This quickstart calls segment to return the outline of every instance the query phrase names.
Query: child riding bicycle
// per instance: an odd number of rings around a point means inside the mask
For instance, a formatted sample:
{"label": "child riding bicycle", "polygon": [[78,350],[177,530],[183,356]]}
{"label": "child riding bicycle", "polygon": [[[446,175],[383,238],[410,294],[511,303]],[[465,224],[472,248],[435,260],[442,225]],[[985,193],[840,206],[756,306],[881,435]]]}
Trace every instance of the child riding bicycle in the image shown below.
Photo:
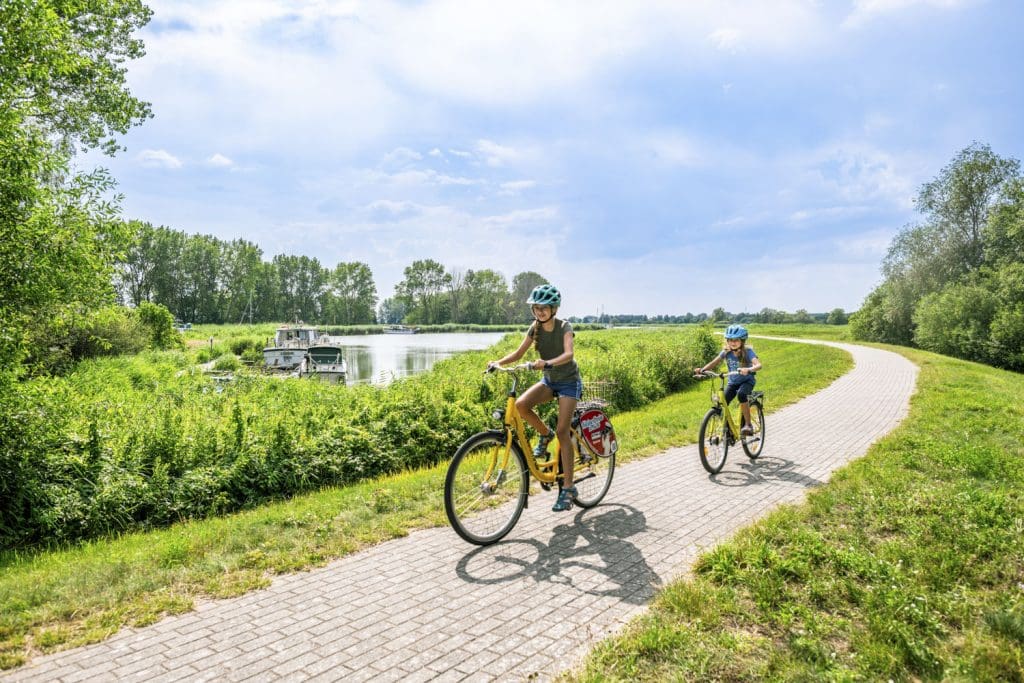
{"label": "child riding bicycle", "polygon": [[756,383],[755,373],[763,367],[753,348],[747,346],[748,331],[743,325],[732,324],[725,331],[725,347],[712,361],[700,368],[695,368],[695,374],[699,375],[725,360],[730,373],[738,373],[729,377],[725,392],[726,404],[731,403],[733,398],[738,396],[744,423],[741,428],[741,436],[753,435],[748,399]]}
{"label": "child riding bicycle", "polygon": [[[539,433],[539,440],[534,450],[534,457],[542,458],[556,432],[559,439],[563,479],[553,511],[569,511],[578,492],[574,484],[574,455],[570,436],[572,416],[583,391],[581,376],[574,357],[572,324],[554,317],[561,302],[561,294],[553,285],[545,284],[534,288],[526,302],[530,304],[534,320],[517,349],[499,360],[487,363],[489,368],[514,362],[523,356],[532,343],[541,358],[533,363],[534,369],[544,371],[543,379],[522,394],[515,402],[520,416]],[[558,398],[558,419],[554,434],[535,411],[536,405]]]}

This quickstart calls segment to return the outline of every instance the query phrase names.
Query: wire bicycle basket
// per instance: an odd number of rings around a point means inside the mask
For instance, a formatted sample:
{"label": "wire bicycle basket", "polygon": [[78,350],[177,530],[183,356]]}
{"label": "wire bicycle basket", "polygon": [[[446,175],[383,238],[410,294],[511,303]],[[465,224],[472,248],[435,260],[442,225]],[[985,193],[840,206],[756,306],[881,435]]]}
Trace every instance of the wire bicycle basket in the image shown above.
{"label": "wire bicycle basket", "polygon": [[615,394],[617,387],[617,382],[604,380],[584,382],[582,397],[578,405],[579,408],[596,408],[604,410],[610,408],[613,404],[612,398]]}

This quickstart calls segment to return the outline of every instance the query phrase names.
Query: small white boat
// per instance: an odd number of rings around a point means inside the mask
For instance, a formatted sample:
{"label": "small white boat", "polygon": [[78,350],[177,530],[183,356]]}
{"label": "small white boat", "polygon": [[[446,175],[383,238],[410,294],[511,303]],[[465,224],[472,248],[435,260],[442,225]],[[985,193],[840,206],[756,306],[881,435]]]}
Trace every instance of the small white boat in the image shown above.
{"label": "small white boat", "polygon": [[418,332],[418,329],[414,327],[409,327],[402,325],[389,325],[384,327],[383,332],[386,334],[414,334]]}
{"label": "small white boat", "polygon": [[332,384],[346,383],[347,365],[342,352],[342,347],[329,342],[327,337],[322,337],[318,342],[308,348],[299,373],[303,377],[313,377]]}
{"label": "small white boat", "polygon": [[264,361],[267,368],[275,370],[292,370],[298,368],[305,358],[307,349],[312,345],[316,343],[320,336],[315,328],[305,326],[299,325],[285,325],[276,330],[274,339],[263,349]]}

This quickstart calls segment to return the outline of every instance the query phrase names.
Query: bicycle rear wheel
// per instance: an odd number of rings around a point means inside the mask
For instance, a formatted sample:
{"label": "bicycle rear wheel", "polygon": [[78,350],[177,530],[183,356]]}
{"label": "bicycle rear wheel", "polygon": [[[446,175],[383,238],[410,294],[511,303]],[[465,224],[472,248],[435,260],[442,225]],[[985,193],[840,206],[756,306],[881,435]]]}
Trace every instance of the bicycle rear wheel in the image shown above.
{"label": "bicycle rear wheel", "polygon": [[605,496],[610,486],[613,477],[615,466],[615,453],[605,457],[597,456],[581,444],[576,444],[575,449],[574,476],[574,484],[577,489],[577,494],[573,502],[583,508],[590,508],[596,506]]}
{"label": "bicycle rear wheel", "polygon": [[763,407],[759,402],[751,402],[750,406],[750,410],[752,426],[754,431],[753,435],[742,438],[742,445],[746,454],[751,460],[755,459],[760,455],[763,448],[765,429]]}
{"label": "bicycle rear wheel", "polygon": [[516,524],[526,504],[529,484],[529,475],[524,458],[517,444],[513,442],[505,470],[498,469],[505,456],[506,438],[504,432],[484,432],[472,436],[460,446],[448,468],[444,492],[445,511],[452,527],[464,540],[477,545],[491,544],[503,538]]}
{"label": "bicycle rear wheel", "polygon": [[729,445],[729,441],[726,435],[728,428],[719,409],[712,408],[705,415],[700,426],[698,448],[700,459],[703,466],[709,473],[714,474],[718,473],[724,465]]}

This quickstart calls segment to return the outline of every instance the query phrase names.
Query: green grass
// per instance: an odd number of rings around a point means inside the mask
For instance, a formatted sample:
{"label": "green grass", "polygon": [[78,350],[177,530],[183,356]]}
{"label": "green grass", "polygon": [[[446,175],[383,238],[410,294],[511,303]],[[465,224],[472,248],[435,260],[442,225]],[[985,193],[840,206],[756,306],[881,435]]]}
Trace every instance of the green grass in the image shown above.
{"label": "green grass", "polygon": [[849,325],[801,324],[751,324],[749,327],[751,334],[781,337],[789,337],[847,342],[852,340]]}
{"label": "green grass", "polygon": [[693,577],[667,586],[644,616],[634,621],[619,637],[602,643],[570,678],[577,681],[760,680],[809,681],[1024,680],[1024,435],[1024,410],[1017,398],[1021,375],[909,349],[893,348],[922,368],[908,419],[861,458],[834,474],[828,484],[812,492],[804,504],[784,507],[697,559]]}
{"label": "green grass", "polygon": [[[441,498],[446,462],[437,466],[338,489],[328,489],[244,512],[153,531],[86,543],[62,550],[0,553],[0,668],[19,666],[35,654],[102,640],[126,625],[146,625],[166,614],[189,611],[198,597],[229,597],[266,585],[274,574],[312,568],[379,542],[405,535],[411,529],[446,524]],[[615,420],[622,461],[693,441],[708,400],[706,382],[651,404],[644,409],[617,414]],[[766,365],[757,385],[767,392],[769,412],[827,385],[851,366],[849,355],[834,349],[760,340],[755,344]]]}

